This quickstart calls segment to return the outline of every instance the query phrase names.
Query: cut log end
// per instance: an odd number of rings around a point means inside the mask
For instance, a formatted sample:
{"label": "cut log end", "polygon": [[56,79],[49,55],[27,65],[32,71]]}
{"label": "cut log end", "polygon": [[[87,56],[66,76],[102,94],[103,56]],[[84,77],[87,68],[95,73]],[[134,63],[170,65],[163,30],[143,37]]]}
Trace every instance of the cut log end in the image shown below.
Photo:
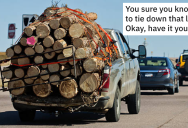
{"label": "cut log end", "polygon": [[[53,46],[53,50],[58,50],[59,51],[54,51],[57,53],[61,53],[63,48],[65,48],[67,46],[67,42],[66,44],[65,40],[61,39],[62,40],[57,40],[54,44]],[[62,49],[60,50],[57,49]]]}
{"label": "cut log end", "polygon": [[24,69],[20,68],[16,69],[15,69],[14,73],[16,77],[21,78],[23,78],[25,74],[25,73]]}
{"label": "cut log end", "polygon": [[54,50],[52,48],[48,48],[44,51],[47,52],[48,52],[50,53],[45,53],[44,55],[46,59],[51,59],[55,57],[55,52],[50,52],[52,51]]}
{"label": "cut log end", "polygon": [[32,77],[31,79],[36,79],[38,77],[34,77],[31,76],[36,76],[40,74],[40,70],[38,66],[32,66],[28,68],[27,73],[28,77]]}
{"label": "cut log end", "polygon": [[14,55],[14,50],[12,48],[8,48],[6,51],[7,58],[8,57],[13,57]]}
{"label": "cut log end", "polygon": [[74,24],[72,24],[69,29],[69,35],[74,38],[79,38],[83,36],[85,31],[84,30],[84,26],[80,25],[82,24],[76,23]]}
{"label": "cut log end", "polygon": [[67,31],[66,30],[62,28],[59,28],[54,31],[54,35],[56,39],[61,39],[65,37],[67,33]]}
{"label": "cut log end", "polygon": [[[1,74],[7,79],[9,79],[13,77],[13,71],[9,69],[11,68],[7,67],[6,67],[2,70],[6,72],[1,72],[3,73]],[[8,71],[6,71],[6,70],[7,70]]]}
{"label": "cut log end", "polygon": [[53,75],[51,75],[49,79],[49,82],[52,82],[51,85],[59,85],[61,83],[59,82],[54,82],[56,81],[60,81],[60,76],[55,74]]}
{"label": "cut log end", "polygon": [[50,36],[46,36],[48,37],[44,38],[43,43],[44,46],[47,47],[51,47],[54,43],[54,39]]}
{"label": "cut log end", "polygon": [[[13,81],[8,83],[8,89],[10,89],[20,87],[24,87],[25,85],[23,81],[21,80],[16,80],[18,81]],[[19,95],[23,94],[25,92],[25,88],[21,88],[19,89],[15,89],[11,91],[11,94],[16,95],[16,96]],[[14,78],[10,80],[15,80],[19,78]]]}

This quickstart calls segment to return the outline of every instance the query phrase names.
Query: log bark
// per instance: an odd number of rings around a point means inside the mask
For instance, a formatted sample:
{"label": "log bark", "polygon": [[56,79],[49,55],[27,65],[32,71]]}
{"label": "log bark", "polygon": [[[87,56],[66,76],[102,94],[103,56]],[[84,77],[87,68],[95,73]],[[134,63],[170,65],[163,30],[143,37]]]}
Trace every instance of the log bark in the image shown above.
{"label": "log bark", "polygon": [[[83,71],[82,67],[78,64],[76,66],[76,75],[78,76],[82,75]],[[72,70],[71,68],[71,73],[74,77],[75,75],[74,70],[74,66]]]}
{"label": "log bark", "polygon": [[18,59],[14,59],[14,58],[18,58],[18,56],[15,56],[11,57],[11,63],[14,64],[18,64]]}
{"label": "log bark", "polygon": [[59,91],[62,96],[69,99],[72,98],[77,95],[78,91],[78,86],[75,80],[73,79],[71,79],[68,77],[64,79],[66,81],[62,81],[59,87]]}
{"label": "log bark", "polygon": [[63,17],[60,19],[60,23],[63,28],[68,29],[71,25],[72,24],[76,21],[76,17],[73,15],[69,15],[71,16]]}
{"label": "log bark", "polygon": [[82,25],[78,23],[75,23],[71,25],[69,29],[69,35],[73,38],[79,38],[83,37],[85,33],[84,28],[86,28]]}
{"label": "log bark", "polygon": [[[73,58],[71,58],[68,60],[70,65],[74,65]],[[77,64],[77,62],[79,61],[75,61],[75,64]],[[74,59],[76,60],[76,58]]]}
{"label": "log bark", "polygon": [[97,18],[97,14],[93,12],[91,12],[87,14],[87,17],[91,20],[96,20]]}
{"label": "log bark", "polygon": [[92,39],[93,36],[97,33],[95,29],[91,24],[87,23],[85,23],[84,26],[86,27],[87,31],[86,36],[91,39]]}
{"label": "log bark", "polygon": [[32,25],[30,26],[26,26],[28,27],[24,28],[24,31],[27,36],[32,36],[34,31],[35,29],[36,31],[36,27]]}
{"label": "log bark", "polygon": [[[73,46],[73,50],[72,51],[72,47],[64,49],[63,51],[63,55],[66,57],[72,57],[73,53],[74,51],[75,53],[75,47]],[[68,46],[68,47],[71,46],[73,45],[69,45]]]}
{"label": "log bark", "polygon": [[21,65],[30,64],[30,59],[28,57],[24,57],[24,56],[26,55],[21,55],[19,56],[25,58],[18,58],[18,65]]}
{"label": "log bark", "polygon": [[43,43],[44,46],[48,48],[49,47],[51,47],[54,43],[54,39],[50,36],[46,36],[48,37],[44,38]]}
{"label": "log bark", "polygon": [[38,53],[43,53],[44,49],[43,45],[39,44],[36,44],[35,48],[35,52]]}
{"label": "log bark", "polygon": [[49,27],[47,22],[45,22],[40,24],[39,24],[36,29],[36,34],[39,38],[43,38],[47,37],[50,33],[50,27]]}
{"label": "log bark", "polygon": [[[2,72],[2,75],[7,79],[11,79],[13,77],[13,73],[12,69],[8,68],[10,67],[6,67],[2,70],[6,72]],[[10,71],[5,71],[8,70]]]}
{"label": "log bark", "polygon": [[66,7],[63,7],[57,10],[57,12],[58,15],[61,15],[63,11],[64,12],[67,11]]}
{"label": "log bark", "polygon": [[23,46],[27,46],[27,38],[26,37],[22,37],[20,40],[20,44]]}
{"label": "log bark", "polygon": [[50,75],[49,82],[55,82],[50,84],[53,85],[59,85],[60,83],[61,82],[56,82],[54,81],[59,81],[60,80],[60,76],[56,74],[52,74],[54,75]]}
{"label": "log bark", "polygon": [[83,48],[87,46],[89,42],[90,41],[86,38],[88,37],[83,37],[85,38],[74,38],[73,40],[73,44],[76,49],[79,48]]}
{"label": "log bark", "polygon": [[[17,87],[21,87],[25,86],[24,82],[21,80],[16,80],[18,81],[13,81],[8,83],[8,89],[17,88]],[[12,93],[10,94],[17,95],[15,96],[23,94],[25,92],[26,88],[22,88],[18,89],[15,89],[10,92]],[[13,78],[10,80],[15,80],[18,78]]]}
{"label": "log bark", "polygon": [[6,51],[6,56],[9,57],[13,57],[14,55],[14,50],[12,48],[8,48]]}
{"label": "log bark", "polygon": [[78,59],[83,58],[87,58],[93,56],[93,54],[91,48],[87,47],[83,48],[78,48],[75,53],[76,58]]}
{"label": "log bark", "polygon": [[55,10],[48,8],[44,11],[44,15],[47,17],[49,17],[55,14],[57,12]]}
{"label": "log bark", "polygon": [[42,56],[35,56],[34,59],[35,64],[39,64],[43,63],[44,59]]}
{"label": "log bark", "polygon": [[44,51],[47,52],[48,52],[50,53],[45,53],[44,55],[46,59],[50,59],[54,58],[56,53],[55,52],[49,52],[52,51],[54,50],[52,48],[48,48]]}
{"label": "log bark", "polygon": [[66,30],[62,28],[59,28],[54,31],[54,35],[57,40],[64,38],[66,36],[67,32]]}
{"label": "log bark", "polygon": [[[42,76],[41,75],[41,79],[45,81],[49,79],[50,75],[49,77],[49,74],[46,73],[48,73],[48,70],[41,70],[40,76],[41,74]],[[43,74],[47,74],[47,75],[42,75]]]}
{"label": "log bark", "polygon": [[32,77],[31,79],[35,79],[33,80],[37,79],[37,77],[33,77],[32,76],[36,76],[40,74],[40,70],[38,66],[32,66],[28,68],[27,73],[28,77]]}
{"label": "log bark", "polygon": [[[31,84],[35,81],[33,79],[29,78],[25,79],[24,79],[25,83],[27,84]],[[27,76],[29,75],[24,75],[26,76],[24,78],[29,77]]]}
{"label": "log bark", "polygon": [[99,78],[99,74],[97,73],[86,73],[82,75],[80,79],[79,84],[80,88],[83,92],[90,93],[96,90],[99,86],[99,82],[100,82]]}
{"label": "log bark", "polygon": [[93,57],[94,58],[89,58],[84,61],[83,65],[84,69],[88,72],[93,72],[101,70],[104,68],[104,61],[100,59]]}
{"label": "log bark", "polygon": [[17,45],[14,46],[14,51],[16,54],[20,54],[22,51],[22,50],[21,46],[17,44]]}
{"label": "log bark", "polygon": [[15,69],[14,72],[15,76],[19,78],[23,78],[25,76],[25,72],[23,68],[17,68],[19,69]]}
{"label": "log bark", "polygon": [[26,47],[24,51],[27,56],[32,55],[36,54],[35,53],[35,50],[31,47],[27,47],[27,49]]}
{"label": "log bark", "polygon": [[59,51],[54,51],[57,53],[62,53],[63,50],[59,50],[58,49],[62,49],[66,47],[67,45],[67,44],[62,38],[61,40],[57,40],[54,44],[53,46],[53,50],[57,50]]}
{"label": "log bark", "polygon": [[[66,70],[64,71],[61,71],[60,73],[61,76],[66,77],[69,75],[70,75],[71,71],[70,67],[71,69],[70,65],[66,64],[66,66],[65,64],[63,68],[65,68],[63,70]],[[61,70],[63,69],[62,68],[61,66]]]}
{"label": "log bark", "polygon": [[[63,54],[59,54],[57,57],[57,60],[59,60],[59,62],[63,62],[58,64],[64,65],[67,64],[67,60],[68,62],[67,58],[66,60]],[[60,60],[63,59],[65,60]]]}
{"label": "log bark", "polygon": [[52,29],[58,29],[60,25],[60,18],[56,18],[58,19],[54,19],[50,20],[49,25]]}
{"label": "log bark", "polygon": [[39,78],[40,79],[35,80],[34,84],[40,84],[40,85],[33,86],[33,92],[34,92],[36,96],[40,97],[44,97],[42,98],[49,96],[52,91],[51,90],[51,85],[49,84],[41,84],[44,83],[46,82],[44,81],[43,80]]}
{"label": "log bark", "polygon": [[55,72],[59,71],[60,67],[60,65],[58,64],[49,64],[48,67],[49,72]]}

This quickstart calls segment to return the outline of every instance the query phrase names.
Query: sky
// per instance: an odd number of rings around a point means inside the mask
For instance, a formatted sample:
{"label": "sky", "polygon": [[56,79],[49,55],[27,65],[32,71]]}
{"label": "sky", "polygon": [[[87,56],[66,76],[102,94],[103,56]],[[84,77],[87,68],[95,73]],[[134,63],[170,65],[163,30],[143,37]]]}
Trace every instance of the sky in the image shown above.
{"label": "sky", "polygon": [[[63,5],[67,4],[69,8],[75,9],[78,8],[82,10],[89,12],[94,12],[98,14],[98,19],[95,21],[99,24],[104,28],[112,28],[120,30],[123,34],[123,3],[187,3],[187,0],[53,0],[56,1],[60,1],[59,4],[60,8]],[[42,14],[45,9],[46,8],[51,6],[52,0],[0,0],[0,51],[3,52],[9,47],[10,47],[12,43],[12,39],[8,39],[8,23],[16,23],[16,36],[13,42],[14,42],[18,39],[22,32],[22,15],[25,14],[38,14],[38,15]],[[151,52],[153,52],[152,56],[164,56],[171,57],[178,57],[183,50],[184,49],[188,49],[188,36],[134,36],[130,36],[124,35],[128,41],[131,48],[137,49],[139,45],[143,44],[145,37],[148,44],[146,47],[147,49],[147,56],[151,56]]]}

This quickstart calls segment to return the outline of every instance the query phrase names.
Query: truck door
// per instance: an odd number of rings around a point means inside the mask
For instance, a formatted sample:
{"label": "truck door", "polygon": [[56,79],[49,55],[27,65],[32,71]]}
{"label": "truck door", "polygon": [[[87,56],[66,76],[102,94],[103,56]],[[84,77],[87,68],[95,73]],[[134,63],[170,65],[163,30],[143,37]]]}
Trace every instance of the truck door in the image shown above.
{"label": "truck door", "polygon": [[128,94],[129,86],[130,73],[129,66],[130,68],[129,60],[130,62],[130,57],[131,56],[127,55],[124,45],[124,44],[118,32],[116,32],[116,34],[118,38],[118,40],[120,44],[122,53],[123,53],[124,67],[123,73],[122,76],[122,83],[121,96],[123,97],[127,95]]}

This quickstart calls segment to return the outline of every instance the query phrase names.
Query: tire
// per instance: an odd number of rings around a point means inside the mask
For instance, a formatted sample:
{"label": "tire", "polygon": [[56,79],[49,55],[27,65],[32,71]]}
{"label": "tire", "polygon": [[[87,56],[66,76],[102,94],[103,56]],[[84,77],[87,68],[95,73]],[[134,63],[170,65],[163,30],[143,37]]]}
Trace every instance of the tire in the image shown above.
{"label": "tire", "polygon": [[23,122],[30,122],[34,120],[36,112],[36,110],[29,110],[25,111],[18,111],[20,120]]}
{"label": "tire", "polygon": [[120,118],[121,104],[121,98],[119,86],[116,90],[116,92],[114,100],[113,107],[110,109],[108,111],[105,115],[107,121],[110,122],[118,122]]}
{"label": "tire", "polygon": [[183,80],[179,79],[179,86],[182,86],[183,84]]}
{"label": "tire", "polygon": [[175,89],[175,93],[179,93],[179,80],[177,80],[177,84]]}
{"label": "tire", "polygon": [[174,95],[175,91],[174,85],[173,84],[173,88],[169,88],[168,91],[169,94]]}
{"label": "tire", "polygon": [[185,62],[184,68],[187,73],[188,73],[188,59],[186,59]]}
{"label": "tire", "polygon": [[129,114],[138,114],[140,110],[141,101],[140,94],[140,84],[138,80],[137,82],[135,94],[132,94],[127,97],[127,101],[128,99],[127,104]]}

